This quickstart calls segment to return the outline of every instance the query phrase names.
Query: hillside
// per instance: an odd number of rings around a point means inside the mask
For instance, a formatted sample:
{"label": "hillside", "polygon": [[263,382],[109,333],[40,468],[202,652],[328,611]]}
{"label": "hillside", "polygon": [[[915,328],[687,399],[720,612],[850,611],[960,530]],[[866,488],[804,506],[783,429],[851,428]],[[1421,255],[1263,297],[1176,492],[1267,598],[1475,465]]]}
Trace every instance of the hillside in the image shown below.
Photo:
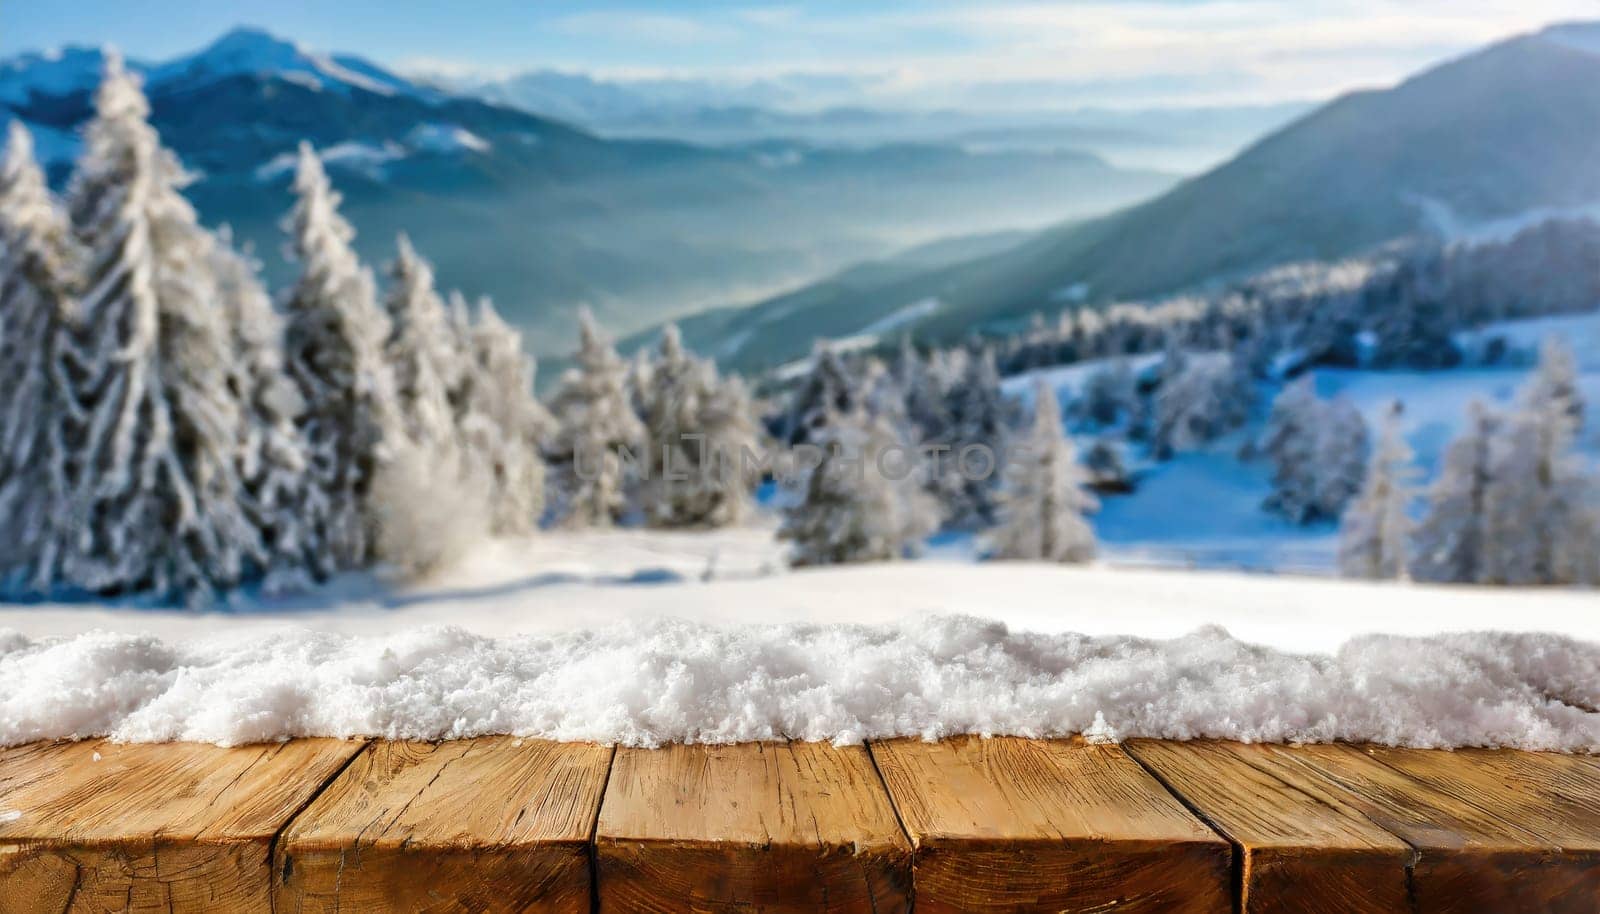
{"label": "hillside", "polygon": [[[614,330],[627,331],[716,302],[752,297],[816,278],[856,260],[949,234],[1039,226],[1061,212],[1103,211],[1164,189],[1171,179],[1152,172],[1118,170],[1091,155],[1069,152],[970,153],[954,146],[908,144],[836,150],[794,142],[767,142],[715,149],[674,141],[608,140],[551,119],[422,86],[358,57],[322,55],[258,30],[240,29],[189,56],[157,64],[132,62],[144,75],[157,128],[198,177],[190,192],[207,223],[228,223],[261,254],[274,281],[285,279],[276,224],[288,207],[286,156],[302,138],[322,149],[360,235],[357,248],[376,266],[391,257],[394,234],[404,229],[435,262],[443,285],[494,297],[506,314],[528,330],[535,351],[563,349],[578,305],[591,304]],[[8,111],[33,126],[57,181],[65,177],[101,66],[101,51],[79,48],[0,61],[0,121]]]}
{"label": "hillside", "polygon": [[926,271],[855,270],[723,316],[695,343],[748,369],[777,364],[805,353],[814,337],[848,337],[903,309],[917,308],[916,316],[896,327],[930,340],[952,340],[976,330],[1015,329],[1034,311],[1053,312],[1076,304],[1158,296],[1296,260],[1338,258],[1411,233],[1505,219],[1532,210],[1560,212],[1600,201],[1600,170],[1593,165],[1600,143],[1600,25],[1572,25],[1513,39],[1424,72],[1389,90],[1355,93],[1338,99],[1255,144],[1234,159],[1149,201],[1101,218],[1063,223],[1005,251]]}

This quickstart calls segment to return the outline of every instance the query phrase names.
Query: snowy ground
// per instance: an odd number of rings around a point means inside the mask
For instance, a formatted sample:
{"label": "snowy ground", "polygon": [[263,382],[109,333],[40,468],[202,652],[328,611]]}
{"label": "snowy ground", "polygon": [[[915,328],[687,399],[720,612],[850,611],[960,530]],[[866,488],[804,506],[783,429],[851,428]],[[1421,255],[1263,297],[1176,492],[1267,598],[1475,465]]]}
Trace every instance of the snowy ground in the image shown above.
{"label": "snowy ground", "polygon": [[[669,536],[628,532],[500,544],[438,582],[397,592],[354,580],[338,605],[264,607],[245,616],[37,606],[0,609],[0,743],[108,733],[133,740],[192,739],[230,743],[310,734],[445,737],[497,732],[642,744],[793,737],[840,740],[959,732],[1233,737],[1266,740],[1368,740],[1415,745],[1498,745],[1600,751],[1600,683],[1600,600],[1589,594],[1434,588],[1211,572],[977,564],[956,556],[911,563],[801,572],[779,571],[769,529]],[[1489,629],[1501,634],[1436,634]]]}

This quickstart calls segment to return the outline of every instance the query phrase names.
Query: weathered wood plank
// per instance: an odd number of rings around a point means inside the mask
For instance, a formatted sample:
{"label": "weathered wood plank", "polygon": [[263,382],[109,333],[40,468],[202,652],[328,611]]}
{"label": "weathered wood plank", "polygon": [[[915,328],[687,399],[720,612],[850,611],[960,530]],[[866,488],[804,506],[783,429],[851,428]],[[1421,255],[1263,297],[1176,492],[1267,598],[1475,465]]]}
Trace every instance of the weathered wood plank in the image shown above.
{"label": "weathered wood plank", "polygon": [[909,909],[910,848],[865,749],[816,743],[769,743],[728,746],[670,746],[656,750],[619,749],[610,778],[595,835],[601,910],[636,912],[725,911],[770,911],[889,912]]}
{"label": "weathered wood plank", "polygon": [[872,751],[915,849],[914,874],[917,912],[1016,911],[1228,912],[1231,908],[1231,846],[1201,823],[1119,747],[1090,745],[1077,741],[1037,741],[1009,738],[963,738],[937,743],[899,740],[873,744]]}
{"label": "weathered wood plank", "polygon": [[[1324,776],[1342,790],[1346,801],[1374,823],[1406,841],[1416,850],[1412,871],[1412,895],[1419,914],[1508,911],[1557,914],[1600,911],[1600,857],[1593,839],[1580,840],[1582,805],[1598,796],[1594,776],[1572,759],[1518,752],[1515,762],[1497,762],[1495,754],[1433,752],[1422,750],[1366,750],[1342,745],[1274,747],[1270,750]],[[1564,803],[1557,795],[1563,788],[1582,791]],[[1556,788],[1548,779],[1560,774],[1568,787]]]}
{"label": "weathered wood plank", "polygon": [[494,737],[441,743],[383,742],[373,744],[294,820],[278,842],[275,861],[275,896],[278,913],[326,911],[588,912],[591,902],[589,844],[613,749],[603,746]]}
{"label": "weathered wood plank", "polygon": [[1384,914],[1408,910],[1407,873],[1412,851],[1406,843],[1375,825],[1341,796],[1342,792],[1328,781],[1263,746],[1209,741],[1185,742],[1135,740],[1125,747],[1162,781],[1229,838],[1238,848],[1241,911],[1245,914]]}
{"label": "weathered wood plank", "polygon": [[1499,819],[1537,835],[1568,852],[1600,852],[1600,759],[1584,756],[1502,750],[1466,749],[1451,751],[1364,747],[1361,752],[1434,788],[1488,807]]}
{"label": "weathered wood plank", "polygon": [[227,749],[198,744],[120,745],[102,741],[30,745],[0,751],[0,914],[35,914],[39,912],[270,912],[271,843],[283,826],[364,744],[329,740],[302,741]]}

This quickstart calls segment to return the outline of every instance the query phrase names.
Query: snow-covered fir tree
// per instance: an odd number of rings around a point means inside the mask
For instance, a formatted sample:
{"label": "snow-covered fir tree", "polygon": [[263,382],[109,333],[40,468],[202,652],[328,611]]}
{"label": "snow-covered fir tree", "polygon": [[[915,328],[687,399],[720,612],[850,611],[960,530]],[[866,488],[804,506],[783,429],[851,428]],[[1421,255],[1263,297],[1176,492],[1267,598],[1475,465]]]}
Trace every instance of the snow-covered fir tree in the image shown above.
{"label": "snow-covered fir tree", "polygon": [[895,364],[894,378],[904,396],[906,416],[915,428],[919,441],[941,441],[948,435],[950,420],[947,404],[948,393],[941,382],[938,371],[925,360],[912,344],[910,336],[902,337],[901,348]]}
{"label": "snow-covered fir tree", "polygon": [[747,392],[739,379],[720,379],[714,365],[688,354],[674,325],[665,328],[655,359],[650,363],[651,388],[645,395],[645,423],[649,441],[648,477],[641,486],[641,502],[649,524],[664,527],[721,526],[741,521],[749,511],[755,458],[759,455],[759,430]]}
{"label": "snow-covered fir tree", "polygon": [[823,449],[824,459],[804,480],[803,496],[786,508],[778,537],[792,543],[791,562],[797,566],[806,566],[896,560],[913,552],[940,524],[940,503],[927,492],[920,477],[916,449],[900,438],[898,430],[889,418],[858,409],[848,414],[830,412],[811,428],[812,443]]}
{"label": "snow-covered fir tree", "polygon": [[1313,437],[1312,462],[1314,511],[1319,518],[1332,519],[1342,516],[1346,507],[1360,491],[1364,481],[1370,453],[1369,433],[1365,421],[1352,402],[1341,396],[1321,403],[1316,426],[1310,430]]}
{"label": "snow-covered fir tree", "polygon": [[563,510],[565,524],[576,527],[608,527],[624,515],[636,460],[643,459],[646,435],[629,396],[629,364],[622,359],[586,309],[580,313],[580,341],[575,367],[566,373],[552,404],[560,425],[554,450],[564,464]]}
{"label": "snow-covered fir tree", "polygon": [[1129,358],[1117,358],[1108,366],[1094,371],[1085,381],[1082,393],[1073,407],[1079,421],[1092,427],[1113,427],[1132,418],[1138,409],[1137,382]]}
{"label": "snow-covered fir tree", "polygon": [[1546,403],[1565,415],[1571,426],[1571,430],[1575,435],[1581,430],[1585,417],[1585,403],[1578,385],[1578,374],[1576,362],[1572,349],[1556,337],[1549,337],[1541,345],[1537,365],[1523,397],[1524,405]]}
{"label": "snow-covered fir tree", "polygon": [[1544,358],[1522,391],[1516,408],[1506,419],[1491,448],[1488,492],[1485,497],[1485,531],[1490,547],[1486,552],[1482,581],[1493,584],[1524,585],[1585,583],[1590,575],[1591,557],[1582,553],[1592,541],[1595,476],[1573,449],[1581,412],[1567,383],[1569,369],[1559,347],[1546,347]]}
{"label": "snow-covered fir tree", "polygon": [[216,306],[217,285],[211,269],[214,242],[178,190],[187,178],[174,155],[162,146],[147,120],[149,107],[134,78],[111,55],[84,138],[84,152],[68,193],[74,228],[89,254],[82,303],[89,371],[81,398],[87,408],[85,436],[77,457],[73,521],[78,527],[65,556],[65,577],[70,584],[95,593],[145,592],[160,597],[205,602],[241,581],[256,533],[245,514],[235,458],[245,416],[229,385],[232,350],[225,312]]}
{"label": "snow-covered fir tree", "polygon": [[699,429],[703,398],[710,393],[698,361],[685,350],[677,326],[670,324],[665,327],[653,359],[647,357],[636,360],[633,388],[647,436],[646,476],[641,485],[640,499],[647,521],[655,527],[695,526],[703,521],[697,492],[702,481],[697,478],[703,440]]}
{"label": "snow-covered fir tree", "polygon": [[258,275],[257,265],[232,247],[232,238],[224,228],[212,250],[210,267],[217,284],[217,295],[231,333],[233,354],[229,381],[233,397],[243,405],[244,417],[236,459],[241,482],[244,511],[259,533],[258,552],[251,557],[251,573],[262,578],[263,588],[272,593],[304,589],[337,570],[319,536],[327,529],[328,496],[309,476],[309,453],[296,423],[306,405],[283,363],[283,323]]}
{"label": "snow-covered fir tree", "polygon": [[783,441],[791,446],[811,442],[810,429],[827,421],[831,413],[851,412],[860,402],[859,381],[838,351],[824,342],[818,342],[813,351],[810,369],[790,399],[780,433]]}
{"label": "snow-covered fir tree", "polygon": [[1095,554],[1095,536],[1085,515],[1098,507],[1094,498],[1084,489],[1088,474],[1079,464],[1073,443],[1064,433],[1058,402],[1053,390],[1041,380],[1036,387],[1033,422],[1027,433],[1015,444],[1000,495],[997,526],[988,535],[991,552],[996,558],[1061,562],[1088,562]]}
{"label": "snow-covered fir tree", "polygon": [[753,507],[753,490],[760,480],[753,455],[759,454],[763,446],[763,435],[750,394],[743,380],[737,376],[719,377],[714,365],[707,363],[699,368],[706,376],[703,385],[708,392],[702,399],[699,421],[702,438],[700,463],[693,469],[700,484],[684,502],[692,509],[685,516],[699,516],[701,525],[717,527],[737,524],[747,518]]}
{"label": "snow-covered fir tree", "polygon": [[1255,448],[1272,463],[1272,491],[1264,504],[1265,509],[1283,516],[1294,523],[1308,523],[1318,517],[1317,498],[1316,430],[1322,411],[1314,390],[1312,376],[1304,375],[1284,387],[1274,399],[1269,416]]}
{"label": "snow-covered fir tree", "polygon": [[468,331],[471,361],[463,375],[458,414],[463,447],[470,456],[485,463],[492,478],[492,532],[499,535],[523,535],[535,529],[544,510],[546,473],[542,455],[544,447],[553,434],[554,420],[533,394],[535,364],[522,350],[521,338],[486,299],[480,302],[478,318]]}
{"label": "snow-covered fir tree", "polygon": [[1412,577],[1423,581],[1457,583],[1480,583],[1487,572],[1489,541],[1486,525],[1495,441],[1500,433],[1501,419],[1479,400],[1469,404],[1466,428],[1446,447],[1440,472],[1426,492],[1426,511],[1418,524],[1413,539]]}
{"label": "snow-covered fir tree", "polygon": [[1412,452],[1402,433],[1400,404],[1396,403],[1388,410],[1360,493],[1345,513],[1341,528],[1338,558],[1341,572],[1346,577],[1377,579],[1402,579],[1408,574],[1409,542],[1412,524],[1408,513],[1415,471]]}
{"label": "snow-covered fir tree", "polygon": [[59,576],[59,561],[68,538],[72,536],[72,464],[83,433],[81,406],[74,400],[80,389],[81,370],[76,348],[77,306],[75,295],[82,254],[74,240],[65,213],[48,190],[44,176],[33,155],[31,136],[18,120],[12,120],[0,166],[0,532],[0,584],[9,580],[15,588],[42,592]]}
{"label": "snow-covered fir tree", "polygon": [[935,469],[938,478],[947,484],[943,487],[945,506],[950,522],[955,525],[985,527],[993,525],[996,495],[1003,470],[1002,460],[1011,430],[1014,407],[1002,391],[993,351],[986,349],[967,360],[960,380],[951,388],[948,404],[950,431],[946,439],[938,443],[945,447],[940,466]]}
{"label": "snow-covered fir tree", "polygon": [[362,567],[372,558],[372,513],[369,498],[373,473],[403,439],[404,430],[390,369],[383,355],[390,323],[378,305],[372,273],[360,264],[351,246],[354,231],[338,212],[339,199],[312,147],[302,143],[293,187],[298,198],[284,226],[290,235],[289,250],[299,265],[299,275],[285,302],[285,363],[306,404],[298,422],[309,451],[312,480],[327,496],[329,517],[322,538],[336,567]]}
{"label": "snow-covered fir tree", "polygon": [[1242,384],[1231,358],[1225,353],[1207,353],[1203,355],[1184,354],[1172,371],[1163,370],[1162,379],[1154,394],[1151,439],[1152,452],[1160,459],[1166,459],[1178,452],[1199,447],[1241,424],[1248,416],[1250,386]]}
{"label": "snow-covered fir tree", "polygon": [[450,449],[456,442],[455,416],[449,393],[459,388],[464,367],[460,357],[458,337],[442,299],[435,290],[432,267],[418,255],[405,234],[398,237],[396,259],[388,267],[388,289],[384,305],[391,325],[384,352],[394,378],[394,387],[400,414],[412,442],[432,450]]}
{"label": "snow-covered fir tree", "polygon": [[920,428],[911,420],[907,407],[906,393],[898,378],[880,358],[869,356],[864,361],[860,371],[859,386],[862,405],[870,414],[884,416],[896,426],[899,435],[907,441],[916,442],[920,440]]}

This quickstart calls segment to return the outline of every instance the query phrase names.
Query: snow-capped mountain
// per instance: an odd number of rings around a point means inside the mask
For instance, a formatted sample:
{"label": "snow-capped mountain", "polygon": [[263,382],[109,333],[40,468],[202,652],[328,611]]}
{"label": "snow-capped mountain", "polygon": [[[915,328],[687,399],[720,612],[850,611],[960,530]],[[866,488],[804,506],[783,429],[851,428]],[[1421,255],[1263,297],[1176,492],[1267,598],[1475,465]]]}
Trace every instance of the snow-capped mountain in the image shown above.
{"label": "snow-capped mountain", "polygon": [[[198,51],[157,65],[129,60],[129,68],[144,75],[146,90],[152,94],[197,90],[208,83],[233,76],[256,76],[286,80],[319,90],[348,91],[353,89],[380,94],[404,94],[419,98],[439,99],[438,91],[417,85],[361,58],[328,56],[255,28],[236,28]],[[104,66],[106,48],[71,46],[59,50],[27,53],[0,62],[0,104],[19,108],[41,100],[89,92],[97,83]]]}
{"label": "snow-capped mountain", "polygon": [[[321,149],[359,234],[358,249],[375,266],[392,258],[395,233],[406,230],[448,286],[493,297],[540,351],[566,348],[577,304],[589,304],[616,331],[627,331],[732,297],[754,296],[817,278],[860,258],[949,234],[1042,225],[1065,214],[1099,212],[1161,190],[1172,178],[1152,171],[1118,169],[1091,155],[1057,151],[973,152],[951,145],[905,144],[836,150],[789,142],[711,148],[675,141],[605,139],[548,117],[415,83],[356,56],[316,52],[260,30],[238,28],[192,54],[164,62],[130,62],[144,77],[155,127],[200,179],[188,191],[208,223],[226,222],[261,254],[272,280],[285,279],[278,224],[286,209],[289,162],[301,139]],[[18,116],[31,127],[54,180],[63,180],[77,151],[77,130],[88,117],[104,56],[99,49],[75,48],[0,61],[0,123]]]}
{"label": "snow-capped mountain", "polygon": [[206,83],[232,76],[249,75],[271,76],[317,89],[347,92],[356,89],[381,95],[404,94],[422,98],[436,98],[437,94],[359,58],[331,56],[311,51],[296,43],[280,38],[262,30],[245,27],[232,30],[198,52],[144,70],[149,91],[193,90]]}
{"label": "snow-capped mountain", "polygon": [[[687,340],[705,351],[724,352],[740,367],[778,364],[805,355],[813,337],[852,338],[873,322],[918,302],[938,301],[907,329],[926,339],[955,340],[977,329],[1017,330],[1036,312],[1053,313],[1078,304],[1154,297],[1233,278],[1289,261],[1341,258],[1416,233],[1476,236],[1495,226],[1526,224],[1528,217],[1593,213],[1600,196],[1600,23],[1578,23],[1513,38],[1420,73],[1390,89],[1357,92],[1338,98],[1256,143],[1232,160],[1147,202],[1098,219],[1060,224],[1006,251],[912,273],[883,269],[844,274],[741,310],[723,309],[682,325]],[[798,333],[790,316],[806,313],[808,332]]]}

